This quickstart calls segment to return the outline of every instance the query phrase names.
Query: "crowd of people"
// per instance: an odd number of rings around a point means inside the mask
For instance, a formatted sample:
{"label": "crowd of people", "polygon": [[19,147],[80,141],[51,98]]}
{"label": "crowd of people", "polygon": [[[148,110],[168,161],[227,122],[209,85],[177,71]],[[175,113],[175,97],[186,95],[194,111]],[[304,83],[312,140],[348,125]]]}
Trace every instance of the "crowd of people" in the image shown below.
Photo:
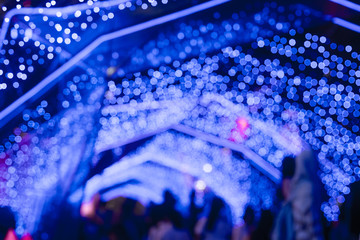
{"label": "crowd of people", "polygon": [[93,203],[96,208],[94,213],[84,216],[83,225],[82,239],[131,240],[143,239],[146,240],[199,240],[203,239],[210,240],[220,240],[231,239],[235,240],[256,239],[270,239],[271,235],[271,227],[274,221],[273,215],[270,210],[262,210],[260,220],[256,222],[256,214],[254,209],[250,206],[246,207],[244,218],[244,224],[234,226],[229,208],[224,200],[217,196],[212,196],[208,203],[199,208],[195,202],[195,190],[193,190],[190,197],[190,204],[186,216],[176,208],[177,202],[176,197],[169,191],[164,191],[164,200],[162,204],[151,204],[146,208],[136,200],[129,198],[119,198],[120,204],[116,205],[121,207],[115,210],[101,201],[99,195],[94,196]]}
{"label": "crowd of people", "polygon": [[118,214],[115,214],[108,210],[103,209],[98,196],[100,215],[105,217],[101,224],[97,224],[94,232],[89,231],[89,227],[95,223],[94,218],[86,218],[83,239],[132,239],[165,240],[169,239],[220,240],[226,239],[237,240],[263,240],[267,239],[278,240],[301,240],[344,239],[349,240],[360,239],[360,224],[359,220],[360,212],[360,183],[356,182],[351,185],[351,193],[346,197],[346,201],[341,205],[342,211],[338,222],[327,222],[320,210],[323,199],[320,193],[324,190],[317,174],[318,168],[314,153],[310,150],[305,150],[296,157],[291,156],[284,158],[282,166],[282,178],[279,188],[279,204],[267,210],[261,210],[254,206],[247,206],[243,217],[243,225],[233,225],[229,207],[224,200],[215,195],[211,198],[206,200],[202,207],[195,205],[195,189],[191,194],[189,208],[184,212],[177,211],[176,204],[176,199],[168,190],[164,194],[164,201],[161,205],[152,204],[141,211],[136,210],[137,202],[131,199],[125,199]]}
{"label": "crowd of people", "polygon": [[[341,206],[341,214],[338,222],[326,222],[320,211],[320,204],[322,200],[320,196],[321,186],[316,173],[317,169],[317,162],[311,151],[305,151],[296,157],[287,157],[283,160],[282,169],[282,180],[279,187],[281,198],[281,204],[267,210],[261,210],[249,205],[245,209],[241,225],[234,225],[230,209],[226,202],[221,198],[210,191],[209,197],[203,197],[203,204],[197,204],[197,194],[196,190],[191,191],[189,209],[179,209],[176,197],[168,190],[163,193],[163,202],[159,204],[151,203],[146,207],[135,199],[120,197],[107,202],[102,201],[100,194],[96,194],[88,205],[82,204],[80,211],[81,219],[79,239],[86,240],[218,240],[267,240],[310,240],[314,239],[319,240],[326,239],[333,240],[338,239],[351,240],[360,239],[360,182],[356,182],[351,185],[351,193],[346,197],[346,201]],[[8,207],[0,207],[0,239],[11,240],[18,240],[15,232],[16,226],[15,216]],[[20,239],[32,239],[29,234]]]}

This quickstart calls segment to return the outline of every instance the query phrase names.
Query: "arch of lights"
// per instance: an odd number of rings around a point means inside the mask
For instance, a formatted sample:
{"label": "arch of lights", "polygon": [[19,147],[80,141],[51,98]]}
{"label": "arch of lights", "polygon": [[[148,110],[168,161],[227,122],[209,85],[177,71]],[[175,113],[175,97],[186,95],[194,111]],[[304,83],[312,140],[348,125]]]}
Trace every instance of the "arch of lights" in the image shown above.
{"label": "arch of lights", "polygon": [[[233,210],[234,221],[238,221],[243,213],[244,206],[248,203],[269,208],[272,204],[273,191],[258,191],[261,188],[274,190],[274,183],[278,183],[280,179],[279,170],[274,166],[280,166],[283,155],[296,154],[301,150],[301,140],[295,136],[291,139],[287,139],[276,131],[277,127],[259,120],[253,121],[242,104],[234,104],[220,95],[207,94],[199,99],[153,102],[132,106],[128,104],[108,107],[102,110],[104,115],[112,115],[108,125],[103,117],[100,121],[106,126],[100,130],[95,149],[100,152],[109,148],[115,148],[152,136],[157,137],[131,157],[123,159],[116,165],[111,167],[101,176],[96,176],[88,182],[85,192],[85,202],[102,189],[131,179],[130,177],[138,179],[127,170],[150,161],[165,166],[182,171],[204,181],[219,195],[223,197],[230,205]],[[251,133],[258,139],[248,140],[249,146],[258,145],[259,148],[263,147],[259,142],[270,144],[273,152],[267,154],[267,161],[265,160],[246,145],[241,145],[236,141],[243,141],[243,136],[233,134],[235,121],[246,123],[253,122]],[[156,186],[151,189],[160,189],[159,195],[167,188],[172,189],[176,193],[176,189],[182,189],[181,184],[170,183],[156,177],[153,172],[149,171],[149,175],[141,168],[133,171],[142,178],[149,182],[155,181]],[[263,185],[257,185],[259,173],[270,179],[263,180]],[[190,187],[187,194],[179,194],[183,203],[187,203]],[[246,160],[233,156],[232,151],[240,153],[244,156]],[[253,189],[249,190],[251,185],[260,187],[255,191],[263,193],[260,197]],[[202,123],[192,127],[191,122],[203,119]],[[132,114],[132,118],[126,117],[121,121],[121,116]],[[166,175],[170,178],[174,174],[170,172]],[[199,126],[208,128],[199,130]],[[234,132],[241,135],[241,130]],[[268,131],[270,125],[273,131]],[[299,147],[290,148],[290,145]],[[201,112],[206,116],[201,116]]]}
{"label": "arch of lights", "polygon": [[[126,159],[119,164],[127,166],[114,166],[110,167],[112,174],[106,171],[103,176],[89,180],[86,190],[93,188],[95,184],[101,187],[111,186],[117,182],[124,182],[130,179],[136,179],[143,183],[150,184],[150,188],[160,196],[160,201],[164,190],[169,189],[179,197],[182,206],[188,206],[190,191],[192,186],[186,181],[190,176],[200,180],[196,183],[204,182],[213,189],[215,193],[222,197],[229,203],[233,210],[234,220],[239,220],[243,213],[244,205],[249,202],[250,183],[249,178],[251,174],[251,170],[249,165],[246,160],[233,159],[229,151],[209,145],[198,139],[193,139],[181,136],[177,133],[167,133],[157,135],[153,142],[149,144],[132,158]],[[261,199],[255,199],[260,203],[267,207],[271,206],[271,194],[264,194]],[[167,168],[179,170],[181,174],[174,174],[174,172],[164,168],[165,165]],[[141,192],[136,192],[141,196],[140,199],[148,196],[146,191],[144,196]],[[88,196],[92,196],[96,191],[89,191]],[[137,162],[136,166],[130,167],[134,162]],[[149,163],[156,163],[160,166],[155,166]],[[158,202],[162,203],[156,199],[149,199]],[[199,186],[200,189],[206,186]],[[229,187],[224,189],[224,185]],[[268,183],[270,187],[273,184]],[[102,181],[103,185],[99,184]]]}
{"label": "arch of lights", "polygon": [[[45,207],[56,203],[55,198],[76,191],[84,182],[94,153],[123,144],[143,134],[163,129],[149,145],[159,143],[162,138],[172,137],[176,140],[188,139],[184,145],[198,140],[206,148],[213,138],[241,148],[235,151],[247,149],[246,160],[232,159],[231,164],[252,163],[243,167],[262,172],[247,175],[249,183],[253,174],[261,186],[269,186],[271,178],[278,179],[282,156],[300,151],[301,145],[298,135],[319,152],[320,176],[330,198],[322,204],[322,211],[329,220],[336,220],[339,213],[338,203],[342,203],[349,192],[349,184],[359,179],[360,170],[359,166],[360,144],[358,121],[360,110],[358,89],[360,84],[359,53],[349,45],[344,46],[316,33],[302,33],[313,21],[324,22],[330,21],[302,5],[279,6],[273,2],[260,9],[249,11],[223,10],[207,10],[199,21],[199,15],[165,24],[152,28],[103,42],[77,60],[73,66],[54,78],[54,84],[33,97],[15,118],[0,147],[1,171],[1,205],[11,205],[19,214],[18,235],[28,229],[36,231]],[[127,1],[110,6],[114,1],[88,1],[82,10],[72,8],[72,14],[62,14],[62,9],[47,16],[45,8],[31,15],[23,7],[17,17],[6,18],[2,32],[0,95],[11,102],[1,102],[1,113],[24,93],[28,93],[40,80],[50,76],[59,67],[74,59],[81,48],[85,48],[100,36],[134,26],[153,17],[126,22],[118,25],[106,24],[113,19],[121,20],[123,16],[130,16],[138,11],[150,11],[149,5],[171,9],[173,2],[139,1]],[[242,203],[232,202],[241,217],[241,207],[253,197],[250,188]],[[120,40],[142,35],[154,31],[146,40],[134,37],[131,46]],[[196,176],[205,177],[201,171],[204,162],[199,161]],[[233,179],[234,185],[228,184],[228,189],[240,187],[242,182]],[[148,159],[166,166],[161,157]],[[89,35],[88,27],[97,30],[95,35]],[[290,142],[299,147],[289,149]],[[37,213],[29,214],[36,205]],[[249,126],[241,128],[243,120]],[[104,96],[101,86],[107,87]],[[140,163],[138,169],[146,166]],[[54,100],[54,90],[58,96]],[[227,171],[219,171],[225,176]]]}

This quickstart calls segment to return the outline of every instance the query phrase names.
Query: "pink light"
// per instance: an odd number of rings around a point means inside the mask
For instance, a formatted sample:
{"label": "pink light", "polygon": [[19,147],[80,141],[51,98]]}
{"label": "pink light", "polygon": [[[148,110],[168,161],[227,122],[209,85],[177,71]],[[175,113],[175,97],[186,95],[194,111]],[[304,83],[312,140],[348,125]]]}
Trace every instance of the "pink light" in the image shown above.
{"label": "pink light", "polygon": [[242,117],[238,117],[236,121],[236,127],[231,130],[231,132],[229,140],[235,142],[242,142],[248,138],[250,125],[247,119],[246,119]]}

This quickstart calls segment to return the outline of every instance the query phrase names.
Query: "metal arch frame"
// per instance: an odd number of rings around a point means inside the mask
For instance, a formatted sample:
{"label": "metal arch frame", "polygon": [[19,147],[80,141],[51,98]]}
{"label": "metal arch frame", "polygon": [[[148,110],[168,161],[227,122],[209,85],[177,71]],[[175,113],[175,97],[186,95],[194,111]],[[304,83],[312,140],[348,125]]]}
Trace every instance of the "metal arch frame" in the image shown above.
{"label": "metal arch frame", "polygon": [[278,184],[281,179],[281,174],[279,170],[274,167],[269,163],[249,148],[242,144],[238,144],[225,139],[222,139],[213,135],[202,132],[186,126],[181,124],[172,127],[170,128],[180,132],[200,139],[210,143],[230,149],[234,151],[243,153],[245,157],[249,160],[252,165],[261,172],[268,177],[275,183]]}
{"label": "metal arch frame", "polygon": [[348,29],[358,33],[360,33],[360,26],[353,23],[337,17],[335,17],[332,19],[333,23]]}
{"label": "metal arch frame", "polygon": [[[108,148],[98,149],[98,153],[104,151],[129,144],[170,130],[174,130],[184,134],[198,138],[210,143],[220,146],[225,147],[237,152],[241,152],[252,164],[256,168],[274,182],[279,183],[281,179],[281,172],[252,150],[244,145],[233,142],[195,129],[181,124],[175,124],[144,133],[133,138],[114,144],[109,145]],[[258,129],[271,138],[291,153],[295,155],[300,153],[306,145],[301,138],[301,144],[304,146],[297,146],[294,148],[289,148],[289,144],[285,144],[286,141],[284,137],[280,135],[277,131],[272,128],[265,128],[265,123],[258,120],[253,120],[252,120]],[[125,112],[131,109],[141,110],[156,109],[165,109],[170,107],[168,106],[173,106],[172,101],[153,101],[155,102],[138,104],[132,107],[128,104],[111,106],[107,107],[107,111]],[[240,113],[242,111],[241,106],[236,105],[222,96],[221,95],[209,93],[202,97],[199,101],[206,103],[213,101],[219,102],[223,106],[227,108],[237,109]],[[293,143],[291,147],[295,147]],[[248,114],[244,112],[244,114]]]}
{"label": "metal arch frame", "polygon": [[338,4],[343,6],[354,10],[360,12],[360,5],[357,4],[346,0],[328,0],[330,1]]}
{"label": "metal arch frame", "polygon": [[[345,20],[341,18],[335,17],[333,17],[332,20],[333,23],[337,25],[341,26],[350,30],[360,33],[360,26],[351,22]],[[335,3],[344,7],[347,8],[351,9],[355,11],[360,12],[360,5],[349,1],[347,0],[328,0],[331,2]]]}
{"label": "metal arch frame", "polygon": [[[271,179],[274,183],[278,184],[281,179],[281,172],[249,148],[244,145],[235,143],[225,139],[220,138],[216,136],[202,132],[182,124],[178,124],[158,129],[155,131],[149,132],[135,137],[126,141],[113,145],[107,149],[101,149],[100,152],[114,148],[119,147],[135,142],[170,130],[174,130],[181,133],[197,138],[212,144],[228,148],[232,150],[237,152],[241,152],[250,162],[253,166],[265,175]],[[134,163],[136,165],[140,163]]]}
{"label": "metal arch frame", "polygon": [[[143,204],[147,204],[151,201],[160,204],[162,200],[162,196],[157,194],[157,193],[152,190],[148,189],[145,185],[139,184],[141,185],[134,185],[128,186],[124,188],[116,188],[108,191],[102,194],[102,198],[106,201],[108,201],[120,196],[130,197],[131,198],[135,198],[140,202]],[[85,203],[87,199],[85,199]]]}
{"label": "metal arch frame", "polygon": [[[106,169],[105,170],[102,176],[98,175],[90,179],[86,185],[85,192],[85,201],[89,199],[90,195],[95,193],[100,190],[97,183],[100,178],[110,179],[116,182],[126,181],[132,178],[131,174],[127,176],[126,173],[130,173],[127,171],[138,166],[146,163],[151,162],[164,166],[175,171],[181,172],[178,167],[177,162],[163,155],[157,153],[149,152],[144,152],[134,157],[126,157],[122,159],[122,161],[116,163]],[[87,188],[91,185],[94,185],[94,189]],[[143,186],[145,182],[139,181],[144,182],[138,186]],[[188,173],[194,176],[197,176],[193,173]],[[121,174],[122,172],[126,174],[125,175]],[[115,191],[114,189],[109,191]],[[104,182],[101,183],[104,184]]]}

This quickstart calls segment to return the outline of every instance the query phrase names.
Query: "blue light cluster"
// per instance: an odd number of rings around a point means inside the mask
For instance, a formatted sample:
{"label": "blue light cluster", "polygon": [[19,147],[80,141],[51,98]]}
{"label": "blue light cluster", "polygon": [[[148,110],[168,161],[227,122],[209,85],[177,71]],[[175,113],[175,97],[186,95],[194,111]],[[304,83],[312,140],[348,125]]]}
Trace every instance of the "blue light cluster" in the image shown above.
{"label": "blue light cluster", "polygon": [[[7,15],[4,26],[0,32],[0,80],[0,95],[4,100],[0,102],[0,109],[4,108],[27,91],[36,84],[39,80],[43,79],[86,46],[102,34],[122,28],[142,20],[142,18],[131,20],[123,21],[125,16],[138,9],[142,10],[140,6],[149,4],[153,7],[158,5],[158,1],[139,1],[135,2],[123,0],[115,1],[87,1],[87,3],[81,4],[76,8],[71,7],[67,7],[60,9],[44,9],[42,5],[36,6],[38,8],[24,8]],[[160,5],[166,5],[168,1],[162,1]],[[52,0],[51,7],[55,6],[56,2]],[[99,34],[94,34],[95,29]],[[32,81],[24,81],[28,79],[32,79]]]}
{"label": "blue light cluster", "polygon": [[[284,135],[288,132],[297,133],[312,145],[314,149],[320,151],[319,160],[323,171],[321,178],[327,189],[330,198],[329,202],[323,204],[323,210],[329,220],[336,220],[339,212],[336,199],[342,199],[343,194],[349,194],[348,185],[359,177],[359,169],[357,158],[359,150],[357,118],[359,95],[353,91],[357,69],[357,53],[352,51],[352,46],[338,46],[325,38],[307,33],[299,44],[300,36],[292,37],[296,32],[291,30],[289,38],[274,36],[272,40],[258,38],[257,43],[252,45],[254,50],[263,52],[257,48],[269,47],[268,58],[261,61],[249,54],[243,53],[241,47],[232,48],[228,47],[223,49],[223,54],[210,57],[203,56],[181,64],[177,61],[173,61],[172,68],[161,67],[157,70],[150,70],[140,79],[138,75],[133,78],[122,80],[123,85],[116,88],[114,83],[110,91],[115,92],[104,104],[126,103],[131,100],[131,96],[138,101],[156,100],[169,99],[169,88],[173,95],[184,96],[188,94],[198,97],[206,92],[216,92],[239,104],[244,103],[255,117],[285,126]],[[272,141],[267,142],[257,133],[254,138],[260,141],[255,142],[250,138],[246,143],[251,147],[255,147],[260,156],[265,156],[272,147]],[[289,58],[282,66],[280,59],[271,59],[271,54],[282,55]],[[276,167],[280,167],[283,153],[277,151],[277,160],[268,160],[274,163]],[[210,76],[218,70],[227,72],[228,76]],[[136,95],[137,83],[143,83],[144,95],[139,91]],[[191,126],[203,126],[200,130],[204,131],[207,121]],[[214,133],[217,125],[208,127],[210,133]],[[303,71],[313,70],[312,75],[305,75]],[[238,82],[233,82],[229,78],[237,78]],[[194,120],[201,122],[198,116],[194,116]],[[148,87],[142,82],[148,81]],[[260,89],[253,91],[253,86]],[[152,94],[147,94],[150,89]],[[176,85],[175,89],[170,85]],[[341,57],[336,55],[346,55]]]}
{"label": "blue light cluster", "polygon": [[[75,164],[79,164],[86,146],[87,138],[94,137],[91,130],[96,128],[93,117],[99,110],[100,106],[99,101],[104,91],[97,87],[103,85],[104,78],[84,74],[76,75],[82,72],[77,68],[74,73],[69,73],[65,78],[73,76],[73,81],[69,81],[61,96],[63,100],[62,107],[68,111],[55,114],[52,106],[56,100],[51,94],[34,107],[23,111],[21,123],[7,139],[3,139],[3,143],[0,147],[0,160],[3,164],[1,170],[2,181],[0,188],[2,195],[0,199],[0,205],[9,205],[18,213],[18,226],[16,230],[20,236],[27,231],[34,231],[38,226],[45,205],[51,204],[55,206],[57,196],[62,193],[55,189],[59,187],[66,191],[66,179],[70,177],[71,169]],[[66,93],[71,88],[71,94]]]}
{"label": "blue light cluster", "polygon": [[79,0],[70,2],[66,1],[62,1],[48,0],[40,2],[34,1],[26,1],[16,0],[16,4],[15,5],[13,1],[5,0],[4,0],[0,9],[1,13],[5,13],[13,9],[18,9],[33,7],[44,7],[48,8],[61,7],[68,5],[76,4],[81,3],[85,3],[90,6],[97,2],[101,2],[98,0]]}
{"label": "blue light cluster", "polygon": [[[298,44],[294,39],[290,39],[275,37],[271,40],[258,40],[259,45],[264,45],[274,54],[284,55],[286,47],[292,52],[286,55],[293,63],[294,68],[298,76],[292,78],[288,78],[285,86],[288,90],[287,96],[289,100],[294,100],[293,105],[299,114],[295,121],[303,138],[311,144],[319,152],[318,156],[322,171],[321,178],[330,197],[330,201],[321,207],[328,219],[335,220],[339,211],[338,206],[344,194],[348,194],[350,190],[348,185],[358,179],[360,171],[358,157],[360,153],[360,143],[358,121],[360,107],[359,103],[360,97],[357,91],[360,83],[357,79],[360,75],[358,68],[359,60],[357,52],[353,51],[351,46],[337,45],[325,37],[307,33],[302,41],[297,38]],[[311,70],[312,76],[308,74]]]}
{"label": "blue light cluster", "polygon": [[[40,2],[40,3],[36,1],[32,2],[33,1],[26,1],[16,0],[16,4],[15,4],[9,0],[4,0],[0,9],[0,12],[3,14],[15,8],[15,9],[19,9],[33,7],[39,7],[52,8],[68,6],[78,4],[84,3],[88,5],[88,6],[92,6],[97,3],[100,2],[104,2],[107,0],[79,0],[70,2],[68,1],[62,1],[48,0]],[[158,5],[158,3],[168,4],[168,0],[163,0],[159,1],[153,0],[146,0],[128,1],[124,0],[122,5],[119,6],[119,8],[131,7],[133,5],[141,6],[142,9],[146,9],[150,7],[154,7]]]}
{"label": "blue light cluster", "polygon": [[[136,71],[145,67],[158,67],[162,64],[169,64],[176,60],[182,61],[200,54],[209,52],[218,51],[225,46],[235,44],[248,44],[260,37],[270,37],[277,33],[286,33],[290,31],[293,34],[297,32],[302,33],[304,28],[309,27],[311,13],[308,9],[301,6],[291,6],[287,8],[272,3],[266,5],[262,10],[255,13],[248,13],[245,11],[235,12],[229,16],[223,17],[219,12],[215,12],[209,21],[204,19],[190,22],[181,21],[174,32],[174,27],[162,29],[157,38],[146,42],[142,48],[137,47],[130,49],[131,65],[127,65],[122,68],[110,71],[111,75],[121,77],[125,72],[132,71]],[[99,55],[93,57],[94,61],[89,59],[90,66],[98,66],[98,58],[105,68],[111,66],[116,68],[117,63],[124,53],[123,48],[118,51],[114,50],[110,56]]]}

